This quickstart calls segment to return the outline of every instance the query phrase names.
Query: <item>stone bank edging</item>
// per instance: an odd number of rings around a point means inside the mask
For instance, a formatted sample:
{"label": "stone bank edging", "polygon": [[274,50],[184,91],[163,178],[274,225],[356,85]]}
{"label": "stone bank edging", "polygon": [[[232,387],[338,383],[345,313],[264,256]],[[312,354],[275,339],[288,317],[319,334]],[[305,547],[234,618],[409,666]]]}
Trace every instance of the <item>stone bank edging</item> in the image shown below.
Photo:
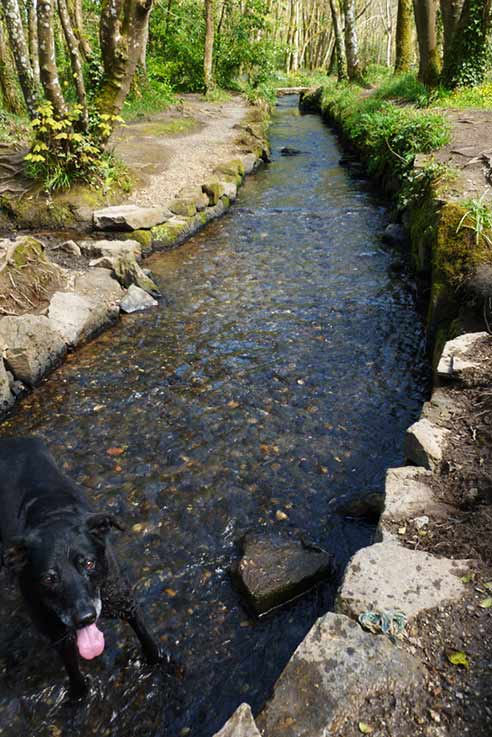
{"label": "stone bank edging", "polygon": [[208,222],[221,216],[231,207],[246,176],[254,173],[263,162],[268,161],[269,147],[267,135],[269,116],[253,107],[242,123],[237,124],[240,151],[236,157],[218,164],[204,182],[184,187],[165,207],[111,206],[92,213],[93,237],[85,234],[80,240],[66,242],[57,248],[68,256],[89,258],[89,269],[83,272],[72,269],[63,269],[47,259],[43,243],[30,236],[22,236],[14,240],[0,240],[0,271],[18,267],[18,256],[23,257],[28,250],[27,260],[31,264],[38,261],[41,272],[52,271],[51,276],[59,285],[44,313],[33,312],[0,316],[0,418],[9,412],[17,400],[63,362],[68,352],[87,342],[115,323],[122,312],[131,313],[155,306],[160,295],[150,273],[140,265],[141,260],[154,253],[179,245],[203,228]]}

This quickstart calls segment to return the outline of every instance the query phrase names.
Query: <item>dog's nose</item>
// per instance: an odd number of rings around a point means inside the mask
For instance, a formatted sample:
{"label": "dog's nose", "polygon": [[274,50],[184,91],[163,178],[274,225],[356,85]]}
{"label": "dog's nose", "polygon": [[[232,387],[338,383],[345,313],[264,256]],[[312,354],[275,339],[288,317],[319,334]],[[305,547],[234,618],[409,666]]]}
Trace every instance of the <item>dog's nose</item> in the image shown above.
{"label": "dog's nose", "polygon": [[80,611],[75,614],[74,619],[75,626],[79,628],[86,627],[90,625],[95,623],[97,618],[97,614],[94,607],[88,607],[85,609]]}

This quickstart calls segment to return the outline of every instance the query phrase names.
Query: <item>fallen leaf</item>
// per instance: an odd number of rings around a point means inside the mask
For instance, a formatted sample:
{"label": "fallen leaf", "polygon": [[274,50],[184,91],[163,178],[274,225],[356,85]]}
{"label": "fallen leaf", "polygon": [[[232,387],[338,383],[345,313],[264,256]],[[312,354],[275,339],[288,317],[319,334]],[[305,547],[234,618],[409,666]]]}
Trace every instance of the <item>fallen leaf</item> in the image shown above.
{"label": "fallen leaf", "polygon": [[487,609],[492,607],[492,597],[487,597],[480,602],[479,605],[482,608]]}
{"label": "fallen leaf", "polygon": [[165,588],[164,591],[169,597],[174,598],[177,594],[177,593],[174,589],[170,588]]}
{"label": "fallen leaf", "polygon": [[227,403],[227,406],[234,409],[238,407],[239,407],[239,402],[232,400]]}
{"label": "fallen leaf", "polygon": [[399,528],[398,529],[398,534],[400,535],[404,535],[406,532],[406,527],[401,527]]}
{"label": "fallen leaf", "polygon": [[487,582],[483,584],[485,589],[492,591],[492,582]]}
{"label": "fallen leaf", "polygon": [[277,520],[280,521],[284,521],[288,519],[288,515],[284,512],[280,510],[277,510],[275,515]]}
{"label": "fallen leaf", "polygon": [[373,728],[368,724],[363,722],[359,722],[358,725],[359,731],[363,734],[370,734],[373,732]]}
{"label": "fallen leaf", "polygon": [[114,468],[114,472],[119,473],[122,471],[122,467],[120,465],[116,465]]}
{"label": "fallen leaf", "polygon": [[473,579],[475,574],[472,572],[470,572],[461,577],[461,581],[466,584],[466,583],[470,583]]}
{"label": "fallen leaf", "polygon": [[461,665],[468,669],[469,667],[469,662],[468,657],[465,652],[459,651],[449,652],[447,656],[448,661],[454,665]]}
{"label": "fallen leaf", "polygon": [[125,449],[120,447],[111,447],[106,450],[106,454],[113,457],[122,455],[125,451]]}

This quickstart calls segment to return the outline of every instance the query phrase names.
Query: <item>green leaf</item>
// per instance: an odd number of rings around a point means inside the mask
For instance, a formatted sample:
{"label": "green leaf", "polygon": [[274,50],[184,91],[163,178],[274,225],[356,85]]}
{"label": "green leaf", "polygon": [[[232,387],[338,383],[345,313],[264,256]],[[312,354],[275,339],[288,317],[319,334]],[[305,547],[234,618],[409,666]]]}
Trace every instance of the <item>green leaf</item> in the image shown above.
{"label": "green leaf", "polygon": [[359,731],[363,734],[371,734],[373,731],[373,727],[372,727],[368,724],[363,722],[359,722],[358,725]]}
{"label": "green leaf", "polygon": [[492,591],[492,582],[487,582],[483,584],[485,589]]}
{"label": "green leaf", "polygon": [[482,608],[487,609],[492,607],[492,597],[487,597],[480,602],[479,605]]}
{"label": "green leaf", "polygon": [[461,577],[461,581],[465,584],[470,583],[473,579],[475,574],[473,573],[475,572],[468,572],[467,574]]}
{"label": "green leaf", "polygon": [[469,668],[469,661],[468,657],[465,652],[459,651],[453,651],[455,652],[448,653],[447,657],[449,662],[455,665],[461,665],[467,669]]}

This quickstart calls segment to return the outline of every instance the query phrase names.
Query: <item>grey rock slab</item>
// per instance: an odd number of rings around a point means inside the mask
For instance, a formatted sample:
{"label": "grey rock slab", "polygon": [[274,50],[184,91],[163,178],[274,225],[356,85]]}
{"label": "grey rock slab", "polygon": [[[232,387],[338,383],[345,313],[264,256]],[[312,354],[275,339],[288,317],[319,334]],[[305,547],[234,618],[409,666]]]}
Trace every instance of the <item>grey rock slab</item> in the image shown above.
{"label": "grey rock slab", "polygon": [[120,304],[120,307],[123,312],[130,314],[138,311],[142,311],[158,305],[158,302],[145,291],[132,283]]}
{"label": "grey rock slab", "polygon": [[70,255],[80,256],[82,252],[80,248],[74,240],[68,240],[58,245],[54,246],[53,250],[61,251]]}
{"label": "grey rock slab", "polygon": [[390,694],[396,699],[404,692],[417,692],[423,678],[419,662],[400,649],[387,638],[366,633],[357,623],[344,616],[329,612],[318,620],[298,647],[275,685],[273,695],[255,721],[264,737],[328,737],[345,718],[352,717],[354,721],[368,696],[376,697]]}
{"label": "grey rock slab", "polygon": [[220,183],[224,191],[224,195],[223,196],[227,197],[230,201],[234,201],[237,197],[237,193],[238,189],[236,184],[232,181],[221,181]]}
{"label": "grey rock slab", "polygon": [[0,415],[12,407],[15,401],[15,396],[12,390],[12,385],[13,383],[5,366],[3,359],[0,358]]}
{"label": "grey rock slab", "polygon": [[203,191],[201,185],[190,185],[181,189],[177,196],[179,198],[183,198],[191,201],[194,205],[197,211],[201,211],[208,207],[209,201],[208,196]]}
{"label": "grey rock slab", "polygon": [[113,305],[117,305],[123,295],[123,290],[117,280],[113,278],[111,271],[106,268],[91,268],[90,270],[77,276],[74,283],[74,291],[83,296],[88,297],[98,302],[102,302]]}
{"label": "grey rock slab", "polygon": [[447,505],[435,499],[430,483],[433,474],[427,468],[412,466],[387,469],[385,485],[385,503],[383,512],[380,520],[382,524],[387,521],[399,521],[426,514],[437,517],[446,517],[451,508]]}
{"label": "grey rock slab", "polygon": [[462,377],[471,371],[480,369],[480,362],[474,356],[474,349],[478,343],[487,338],[492,346],[492,338],[485,332],[478,332],[476,333],[469,333],[461,335],[445,343],[437,368],[437,372],[439,376],[445,377],[464,378]]}
{"label": "grey rock slab", "polygon": [[243,542],[243,555],[235,572],[240,588],[245,594],[248,602],[257,614],[260,615],[292,599],[308,590],[317,582],[328,577],[333,570],[333,563],[331,555],[318,547],[306,544],[299,540],[280,536],[270,536],[248,535]]}
{"label": "grey rock slab", "polygon": [[405,613],[408,619],[416,616],[421,612],[459,600],[465,594],[465,587],[459,578],[469,566],[469,562],[438,558],[422,551],[409,549],[391,541],[374,544],[358,551],[349,563],[338,595],[336,606],[337,610],[354,618],[366,610],[381,612],[390,609],[396,609]]}
{"label": "grey rock slab", "polygon": [[95,335],[108,325],[115,321],[119,312],[118,305],[98,300],[72,292],[56,292],[51,299],[48,311],[48,317],[70,347],[73,347]]}
{"label": "grey rock slab", "polygon": [[247,153],[240,157],[243,164],[245,174],[248,175],[252,173],[256,167],[258,159],[254,153]]}
{"label": "grey rock slab", "polygon": [[37,315],[24,315],[19,317],[9,316],[0,319],[0,342],[3,348],[3,354],[7,367],[17,379],[30,386],[37,384],[44,375],[61,363],[66,353],[66,347],[65,342],[56,325],[45,316]]}
{"label": "grey rock slab", "polygon": [[123,287],[128,288],[131,284],[135,284],[155,298],[161,297],[159,289],[149,274],[139,265],[135,259],[126,255],[112,258],[106,256],[91,262],[88,265],[109,269],[115,278]]}
{"label": "grey rock slab", "polygon": [[140,207],[132,204],[128,205],[113,206],[94,211],[93,216],[93,223],[95,228],[99,230],[126,231],[142,229],[149,229],[166,221],[169,217],[169,213],[166,208],[158,207]]}
{"label": "grey rock slab", "polygon": [[450,432],[449,430],[439,427],[424,417],[410,426],[406,431],[405,440],[405,448],[406,458],[415,464],[433,470],[439,465],[443,457],[443,450]]}
{"label": "grey rock slab", "polygon": [[219,732],[215,733],[212,737],[261,737],[260,733],[257,728],[249,705],[245,703],[241,704]]}
{"label": "grey rock slab", "polygon": [[463,409],[455,394],[451,392],[445,387],[439,387],[434,389],[430,400],[424,403],[422,410],[421,417],[424,417],[434,424],[443,426],[447,428],[451,427],[454,421],[455,416],[463,413]]}
{"label": "grey rock slab", "polygon": [[140,260],[142,251],[140,243],[130,239],[126,240],[89,240],[79,241],[79,246],[83,254],[90,258],[94,258],[106,256],[111,257],[116,257],[122,255],[129,255]]}

